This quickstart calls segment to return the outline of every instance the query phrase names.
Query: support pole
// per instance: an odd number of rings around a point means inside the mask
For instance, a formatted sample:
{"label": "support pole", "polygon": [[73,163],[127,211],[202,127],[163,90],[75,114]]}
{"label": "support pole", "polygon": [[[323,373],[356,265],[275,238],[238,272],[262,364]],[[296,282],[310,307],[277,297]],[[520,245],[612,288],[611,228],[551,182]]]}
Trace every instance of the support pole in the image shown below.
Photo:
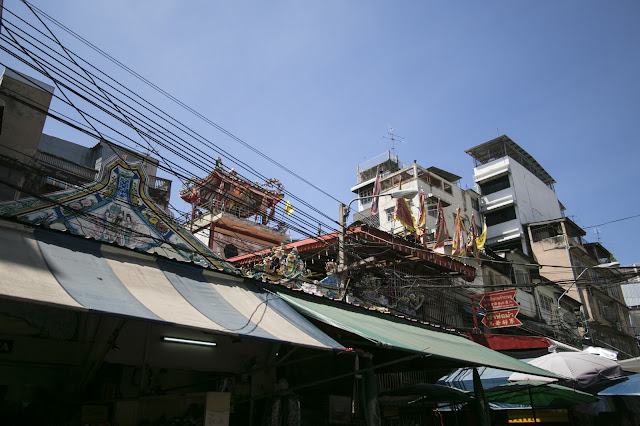
{"label": "support pole", "polygon": [[337,270],[341,272],[337,273],[339,280],[339,294],[342,298],[343,294],[342,294],[344,287],[342,283],[345,275],[344,268],[345,270],[345,254],[344,250],[345,246],[346,222],[347,219],[345,213],[347,213],[345,204],[340,203],[339,208],[339,225],[338,248],[338,265]]}

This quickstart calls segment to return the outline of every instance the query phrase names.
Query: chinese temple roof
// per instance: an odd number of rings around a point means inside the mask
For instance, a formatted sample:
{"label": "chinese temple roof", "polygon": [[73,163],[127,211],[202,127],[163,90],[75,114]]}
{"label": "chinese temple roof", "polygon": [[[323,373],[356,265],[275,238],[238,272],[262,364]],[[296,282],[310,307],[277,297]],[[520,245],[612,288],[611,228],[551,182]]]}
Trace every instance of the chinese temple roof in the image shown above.
{"label": "chinese temple roof", "polygon": [[83,186],[56,192],[41,196],[0,203],[0,216],[20,222],[68,233],[102,242],[110,243],[131,249],[180,261],[193,263],[205,268],[237,273],[237,269],[222,259],[188,232],[167,213],[154,203],[147,193],[148,176],[140,163],[129,163],[115,155],[103,164],[97,181]]}

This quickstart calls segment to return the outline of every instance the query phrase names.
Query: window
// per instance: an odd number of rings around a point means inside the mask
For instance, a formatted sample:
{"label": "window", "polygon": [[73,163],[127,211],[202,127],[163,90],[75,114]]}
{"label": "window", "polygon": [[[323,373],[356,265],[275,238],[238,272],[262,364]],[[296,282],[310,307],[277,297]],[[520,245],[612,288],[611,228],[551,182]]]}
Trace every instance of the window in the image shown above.
{"label": "window", "polygon": [[552,312],[553,300],[552,298],[544,294],[539,294],[539,298],[542,311]]}
{"label": "window", "polygon": [[394,212],[395,208],[393,207],[385,210],[387,223],[394,220]]}
{"label": "window", "polygon": [[545,239],[552,238],[563,235],[562,225],[558,224],[552,224],[539,227],[535,228],[531,228],[531,233],[533,242],[537,242],[541,241]]}
{"label": "window", "polygon": [[478,199],[472,198],[471,200],[472,208],[473,210],[478,211],[480,210],[479,201]]}
{"label": "window", "polygon": [[373,195],[373,187],[368,187],[370,188],[365,188],[360,190],[359,193],[359,197],[368,197]]}
{"label": "window", "polygon": [[515,283],[520,285],[529,284],[530,282],[528,271],[516,269],[514,271]]}
{"label": "window", "polygon": [[591,279],[591,281],[596,284],[599,285],[603,283],[602,277],[601,277],[599,272],[594,269],[589,270],[589,272]]}
{"label": "window", "polygon": [[503,176],[499,177],[490,181],[479,184],[482,194],[485,195],[491,194],[510,187],[510,182],[508,174]]}
{"label": "window", "polygon": [[238,255],[238,251],[237,247],[232,244],[229,244],[225,245],[224,250],[225,258],[230,258],[234,257]]}
{"label": "window", "polygon": [[597,301],[600,313],[604,319],[609,320],[607,321],[612,321],[618,318],[616,318],[617,314],[615,310],[615,307],[610,306],[600,300]]}
{"label": "window", "polygon": [[452,186],[450,184],[446,183],[444,183],[444,191],[452,195]]}
{"label": "window", "polygon": [[516,214],[514,206],[510,206],[508,207],[494,212],[490,212],[485,215],[485,221],[487,226],[491,226],[506,222],[512,220],[516,219]]}
{"label": "window", "polygon": [[438,179],[432,176],[433,175],[428,175],[428,184],[432,186],[441,189],[442,187],[442,182]]}
{"label": "window", "polygon": [[619,290],[617,285],[613,284],[609,286],[609,293],[612,297],[617,298],[619,298]]}

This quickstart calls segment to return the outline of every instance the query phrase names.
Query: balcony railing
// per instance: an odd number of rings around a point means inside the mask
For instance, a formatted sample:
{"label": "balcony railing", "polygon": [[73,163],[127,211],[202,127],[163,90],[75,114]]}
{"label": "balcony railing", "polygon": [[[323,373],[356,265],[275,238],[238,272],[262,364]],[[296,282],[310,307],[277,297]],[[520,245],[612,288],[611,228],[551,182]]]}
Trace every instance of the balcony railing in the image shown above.
{"label": "balcony railing", "polygon": [[[41,151],[37,151],[37,161],[42,165],[68,173],[88,182],[96,180],[98,171],[60,157]],[[147,182],[148,188],[165,192],[170,192],[171,186],[171,180],[166,179],[153,176],[149,176]]]}
{"label": "balcony railing", "polygon": [[161,178],[153,176],[149,176],[148,179],[148,187],[152,189],[160,190],[162,191],[169,192],[171,187],[171,180]]}
{"label": "balcony railing", "polygon": [[98,171],[94,169],[86,167],[68,160],[42,151],[37,151],[37,161],[41,164],[56,169],[72,174],[86,181],[95,181]]}

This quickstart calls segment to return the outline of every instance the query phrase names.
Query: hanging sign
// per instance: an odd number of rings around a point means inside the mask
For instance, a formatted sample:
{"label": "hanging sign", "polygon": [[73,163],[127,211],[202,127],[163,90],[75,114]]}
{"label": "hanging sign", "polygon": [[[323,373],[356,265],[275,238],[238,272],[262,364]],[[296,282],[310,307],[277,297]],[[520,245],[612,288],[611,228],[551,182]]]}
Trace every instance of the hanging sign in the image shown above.
{"label": "hanging sign", "polygon": [[486,326],[490,328],[500,328],[518,326],[524,325],[516,317],[519,312],[519,308],[506,310],[493,312],[487,312],[485,316],[482,320],[482,323]]}
{"label": "hanging sign", "polygon": [[519,308],[518,304],[515,300],[516,289],[505,290],[485,293],[479,303],[480,308],[486,311],[495,311],[507,309]]}

